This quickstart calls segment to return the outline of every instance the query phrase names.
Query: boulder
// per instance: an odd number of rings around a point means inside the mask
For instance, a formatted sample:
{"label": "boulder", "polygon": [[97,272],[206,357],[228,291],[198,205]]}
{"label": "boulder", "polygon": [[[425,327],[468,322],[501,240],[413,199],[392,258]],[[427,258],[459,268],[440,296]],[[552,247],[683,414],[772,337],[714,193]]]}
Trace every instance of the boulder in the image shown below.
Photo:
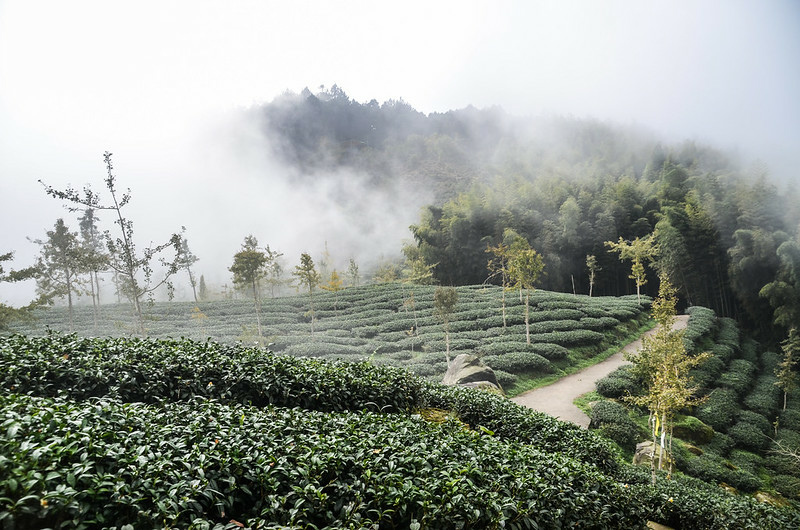
{"label": "boulder", "polygon": [[492,369],[484,364],[479,358],[474,355],[468,354],[458,354],[451,362],[443,379],[443,384],[454,386],[456,385],[483,388],[493,390],[502,390]]}
{"label": "boulder", "polygon": [[[656,467],[658,464],[658,458],[661,452],[661,447],[651,441],[646,441],[636,445],[636,450],[633,459],[633,464],[636,465],[651,466],[651,458],[655,457],[656,461]],[[669,454],[665,454],[663,460],[663,468],[667,470],[671,459]]]}

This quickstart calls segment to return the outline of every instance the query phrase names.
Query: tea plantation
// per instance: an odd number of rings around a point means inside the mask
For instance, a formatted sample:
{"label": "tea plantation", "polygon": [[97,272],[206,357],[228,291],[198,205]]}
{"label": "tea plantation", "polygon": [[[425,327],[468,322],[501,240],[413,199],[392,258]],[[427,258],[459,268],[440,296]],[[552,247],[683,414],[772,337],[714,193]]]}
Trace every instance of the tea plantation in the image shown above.
{"label": "tea plantation", "polygon": [[262,349],[187,340],[127,339],[85,339],[63,335],[29,338],[17,335],[0,339],[0,381],[4,419],[0,429],[0,517],[5,528],[138,528],[183,527],[322,528],[643,528],[646,519],[684,523],[693,528],[726,528],[731,514],[737,515],[735,528],[791,528],[800,523],[797,511],[774,508],[702,483],[681,480],[649,485],[649,477],[621,463],[609,443],[587,431],[518,406],[500,396],[476,390],[451,388],[425,381],[399,368],[275,355]]}
{"label": "tea plantation", "polygon": [[[280,354],[244,343],[254,318],[247,302],[216,302],[201,306],[205,319],[192,318],[194,305],[156,304],[149,325],[152,335],[219,337],[221,341],[186,338],[128,338],[126,325],[93,330],[90,310],[78,320],[80,334],[43,333],[41,327],[0,338],[0,523],[3,529],[38,528],[496,528],[644,528],[648,519],[678,528],[800,528],[800,514],[794,505],[778,507],[725,491],[715,483],[683,476],[651,485],[649,471],[630,467],[616,444],[597,434],[522,407],[495,393],[444,386],[431,380],[440,373],[419,368],[443,362],[443,326],[431,316],[433,288],[414,288],[413,305],[409,287],[393,285],[356,288],[315,298],[314,334],[305,296],[264,302],[265,327]],[[510,295],[507,326],[503,327],[499,289],[459,288],[459,305],[450,326],[453,349],[480,352],[489,363],[507,360],[510,374],[523,378],[568,370],[639,327],[644,314],[635,299],[592,298],[537,292],[532,318],[533,344],[527,346],[519,301]],[[708,317],[708,329],[686,339],[702,342],[725,326]],[[535,354],[548,363],[546,370],[508,361]],[[63,327],[54,318],[64,314],[59,308],[43,314],[38,326]],[[691,329],[707,324],[693,313]],[[94,332],[117,338],[81,338]]]}
{"label": "tea plantation", "polygon": [[[311,303],[308,295],[263,299],[261,313],[263,339],[257,336],[253,300],[226,300],[193,304],[181,302],[158,303],[149,309],[146,325],[148,337],[184,337],[202,340],[210,337],[224,343],[269,344],[271,350],[288,355],[356,360],[370,358],[373,363],[403,367],[420,376],[440,380],[446,370],[446,344],[444,326],[434,315],[434,287],[394,283],[351,287],[336,293],[322,291],[314,295],[313,326]],[[458,302],[449,324],[451,356],[466,352],[477,354],[496,371],[501,385],[511,394],[523,389],[528,380],[557,376],[594,357],[613,353],[618,346],[637,337],[647,319],[647,306],[640,305],[635,297],[594,297],[539,291],[534,292],[531,299],[530,326],[532,344],[527,344],[524,320],[524,306],[516,292],[505,292],[506,316],[505,327],[502,312],[503,290],[497,286],[458,287]],[[129,305],[101,306],[101,317],[95,326],[91,307],[77,307],[73,330],[80,336],[127,336],[135,332]],[[41,336],[48,329],[68,332],[70,328],[67,311],[62,306],[37,312],[37,320],[15,328],[19,333]]]}

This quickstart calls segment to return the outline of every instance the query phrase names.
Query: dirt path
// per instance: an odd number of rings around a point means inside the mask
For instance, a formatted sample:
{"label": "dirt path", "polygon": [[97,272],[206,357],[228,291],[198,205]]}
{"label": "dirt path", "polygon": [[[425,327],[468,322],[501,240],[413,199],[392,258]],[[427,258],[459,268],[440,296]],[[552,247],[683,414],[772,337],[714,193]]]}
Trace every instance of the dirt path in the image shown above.
{"label": "dirt path", "polygon": [[[511,400],[524,406],[549,414],[562,420],[574,423],[584,428],[588,428],[590,418],[575,406],[573,402],[576,398],[588,392],[595,390],[595,382],[612,372],[621,366],[630,363],[623,358],[624,352],[633,352],[641,348],[641,338],[628,344],[619,352],[599,363],[567,376],[549,385],[532,390],[515,397]],[[672,329],[684,329],[689,318],[686,314],[678,317]],[[649,335],[655,333],[654,328],[643,335]]]}

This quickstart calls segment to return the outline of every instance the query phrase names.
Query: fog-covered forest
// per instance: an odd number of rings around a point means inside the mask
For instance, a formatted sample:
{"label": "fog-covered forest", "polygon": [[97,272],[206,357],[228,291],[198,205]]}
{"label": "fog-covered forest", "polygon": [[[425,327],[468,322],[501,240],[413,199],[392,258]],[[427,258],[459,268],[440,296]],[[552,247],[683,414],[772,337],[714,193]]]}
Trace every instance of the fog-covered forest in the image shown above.
{"label": "fog-covered forest", "polygon": [[703,305],[768,335],[783,332],[772,328],[775,309],[796,323],[798,297],[800,203],[796,188],[772,181],[767,165],[691,141],[668,143],[649,131],[631,126],[559,116],[535,117],[511,116],[499,108],[458,110],[424,115],[402,100],[361,103],[349,98],[343,89],[335,86],[327,90],[287,93],[268,104],[250,109],[249,114],[266,131],[264,149],[271,149],[286,162],[303,168],[336,167],[366,172],[374,186],[396,185],[429,191],[428,201],[411,230],[414,240],[406,254],[423,258],[439,283],[450,285],[478,284],[488,280],[486,247],[500,243],[509,228],[525,238],[544,256],[546,266],[540,287],[551,290],[586,293],[590,290],[586,256],[596,256],[595,295],[627,295],[634,291],[629,262],[622,261],[605,245],[605,241],[632,240],[652,234],[660,253],[648,265],[644,292],[654,295],[658,288],[658,273],[666,273],[679,289],[683,306]]}

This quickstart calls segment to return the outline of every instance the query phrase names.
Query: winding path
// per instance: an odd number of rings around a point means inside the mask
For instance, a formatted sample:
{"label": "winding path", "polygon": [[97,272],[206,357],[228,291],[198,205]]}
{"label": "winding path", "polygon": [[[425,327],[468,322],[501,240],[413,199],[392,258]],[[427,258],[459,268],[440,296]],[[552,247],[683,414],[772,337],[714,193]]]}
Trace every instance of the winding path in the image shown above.
{"label": "winding path", "polygon": [[[584,428],[588,428],[590,418],[572,403],[576,398],[588,392],[595,390],[595,382],[622,366],[630,363],[623,358],[624,352],[634,352],[642,346],[641,337],[635,341],[628,344],[620,351],[603,361],[573,374],[567,376],[549,385],[529,391],[512,398],[513,402],[546,413],[562,420],[574,423]],[[685,315],[679,315],[672,329],[685,329],[689,317]],[[650,335],[655,332],[655,328],[642,335]]]}

